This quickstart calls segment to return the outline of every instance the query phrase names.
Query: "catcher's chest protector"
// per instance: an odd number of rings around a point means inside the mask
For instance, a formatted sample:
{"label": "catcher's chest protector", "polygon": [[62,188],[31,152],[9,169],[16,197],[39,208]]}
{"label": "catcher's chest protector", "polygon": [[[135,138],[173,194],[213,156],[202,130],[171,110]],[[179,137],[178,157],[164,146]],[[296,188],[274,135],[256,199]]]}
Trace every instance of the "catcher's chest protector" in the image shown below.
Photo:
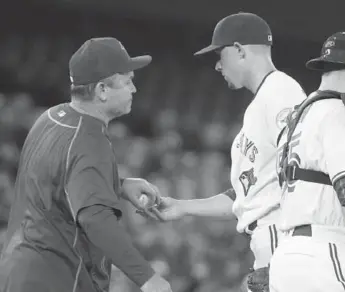
{"label": "catcher's chest protector", "polygon": [[318,91],[314,92],[305,100],[299,105],[295,106],[293,112],[289,115],[287,125],[281,132],[278,137],[277,142],[277,146],[283,134],[283,133],[287,131],[287,141],[283,146],[283,150],[281,159],[279,162],[279,182],[281,186],[285,182],[297,180],[301,180],[311,182],[324,184],[328,185],[332,185],[331,181],[328,175],[322,172],[300,168],[296,165],[289,165],[288,160],[288,156],[291,139],[298,123],[305,109],[313,103],[321,100],[333,98],[342,99],[345,106],[345,98],[338,92],[332,91]]}

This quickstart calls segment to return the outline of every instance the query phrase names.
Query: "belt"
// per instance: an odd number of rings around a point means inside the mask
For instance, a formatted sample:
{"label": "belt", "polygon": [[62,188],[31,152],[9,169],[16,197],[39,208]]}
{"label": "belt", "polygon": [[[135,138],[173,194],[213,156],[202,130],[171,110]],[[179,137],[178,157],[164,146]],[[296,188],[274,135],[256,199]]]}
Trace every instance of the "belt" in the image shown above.
{"label": "belt", "polygon": [[304,225],[296,226],[293,231],[292,236],[304,236],[311,237],[312,235],[312,229],[310,224],[306,224],[308,225]]}

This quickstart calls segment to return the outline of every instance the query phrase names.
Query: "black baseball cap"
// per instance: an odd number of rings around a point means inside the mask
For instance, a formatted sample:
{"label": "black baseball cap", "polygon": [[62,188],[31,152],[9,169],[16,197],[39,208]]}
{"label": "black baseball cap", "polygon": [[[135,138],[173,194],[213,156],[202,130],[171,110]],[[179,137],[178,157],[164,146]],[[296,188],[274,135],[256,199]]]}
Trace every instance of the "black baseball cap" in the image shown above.
{"label": "black baseball cap", "polygon": [[94,83],[118,73],[127,73],[141,68],[149,64],[152,59],[149,55],[140,56],[131,58],[124,47],[119,40],[111,37],[106,37],[102,38],[93,38],[86,41],[71,57],[69,64],[70,78],[73,85],[86,85],[92,83]]}
{"label": "black baseball cap", "polygon": [[257,15],[252,13],[247,13],[241,12],[239,13],[230,15],[224,18],[218,22],[214,30],[211,44],[207,47],[195,53],[194,55],[199,55],[207,53],[226,46],[232,46],[236,42],[237,42],[243,45],[272,45],[272,33],[270,28],[266,21]]}
{"label": "black baseball cap", "polygon": [[321,52],[321,56],[317,58],[309,60],[306,64],[306,66],[308,69],[320,71],[324,72],[345,69],[345,32],[337,32],[328,38],[324,43]]}

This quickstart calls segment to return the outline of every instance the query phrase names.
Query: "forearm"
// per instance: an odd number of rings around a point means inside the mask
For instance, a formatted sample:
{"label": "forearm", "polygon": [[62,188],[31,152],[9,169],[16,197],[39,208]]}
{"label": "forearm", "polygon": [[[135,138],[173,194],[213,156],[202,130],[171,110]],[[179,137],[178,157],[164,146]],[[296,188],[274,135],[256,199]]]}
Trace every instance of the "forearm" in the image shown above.
{"label": "forearm", "polygon": [[225,192],[208,198],[203,199],[187,200],[181,200],[180,203],[183,204],[183,208],[187,216],[188,215],[207,217],[232,217],[233,215],[232,209],[233,201],[229,195]]}
{"label": "forearm", "polygon": [[112,259],[113,264],[126,274],[128,277],[140,287],[150,279],[154,273],[154,272],[150,265],[134,247],[130,238],[123,228],[120,225],[117,218],[114,213],[113,210],[104,206],[99,205],[87,208],[81,211],[78,216],[78,222],[85,232],[88,238],[93,244],[104,252],[105,256]]}

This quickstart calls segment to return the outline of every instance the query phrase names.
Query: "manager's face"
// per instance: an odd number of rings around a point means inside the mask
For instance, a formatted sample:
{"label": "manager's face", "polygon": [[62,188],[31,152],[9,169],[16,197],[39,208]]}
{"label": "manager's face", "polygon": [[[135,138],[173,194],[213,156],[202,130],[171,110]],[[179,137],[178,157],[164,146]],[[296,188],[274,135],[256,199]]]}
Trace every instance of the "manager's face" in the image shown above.
{"label": "manager's face", "polygon": [[134,73],[132,72],[121,74],[116,74],[108,79],[106,86],[106,90],[104,92],[106,102],[105,103],[106,110],[109,114],[109,116],[118,117],[129,113],[131,110],[133,95],[136,91],[136,87],[134,86],[133,81]]}

